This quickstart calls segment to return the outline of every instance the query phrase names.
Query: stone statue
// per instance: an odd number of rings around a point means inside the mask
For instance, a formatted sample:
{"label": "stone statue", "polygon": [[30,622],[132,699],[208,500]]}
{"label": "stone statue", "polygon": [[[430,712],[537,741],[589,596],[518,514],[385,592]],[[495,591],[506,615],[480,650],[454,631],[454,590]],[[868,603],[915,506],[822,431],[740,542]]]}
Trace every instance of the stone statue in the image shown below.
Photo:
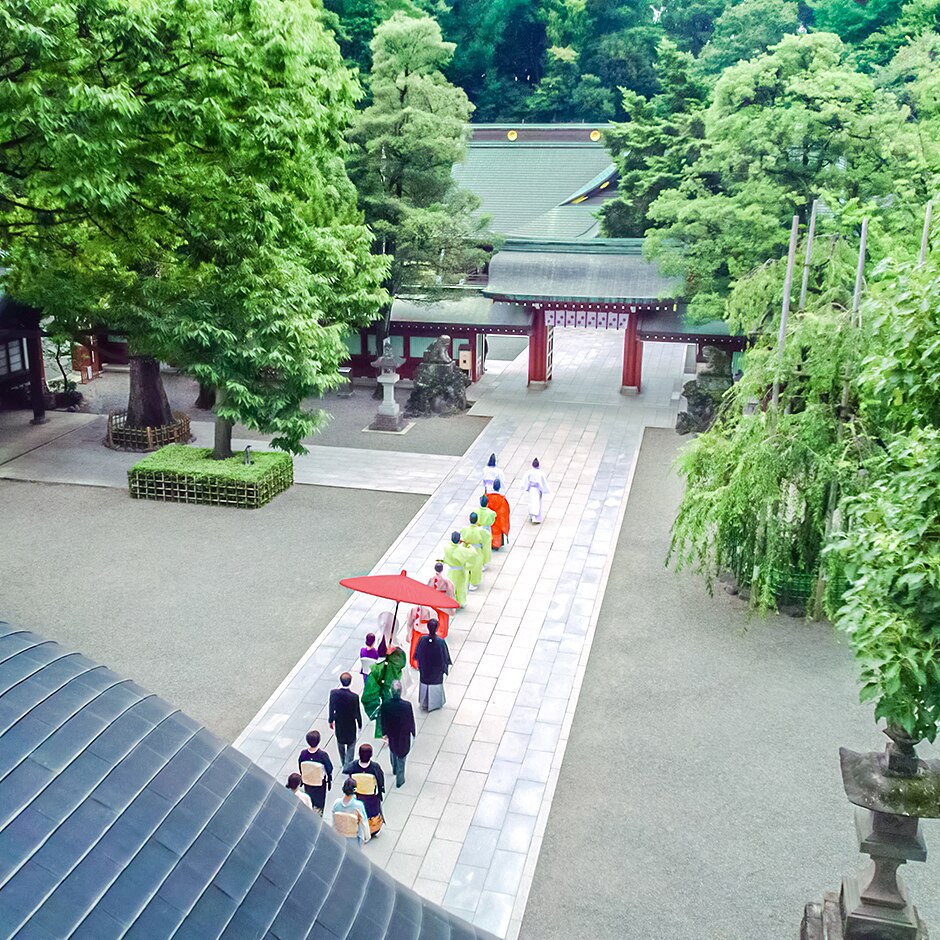
{"label": "stone statue", "polygon": [[459,413],[467,409],[466,390],[470,383],[469,379],[451,358],[449,351],[451,338],[443,334],[426,351],[414,377],[414,386],[405,409],[408,415],[421,416],[434,414],[448,415]]}
{"label": "stone statue", "polygon": [[676,429],[680,435],[690,433],[700,433],[708,429],[714,421],[723,395],[733,383],[731,372],[731,358],[730,354],[715,347],[706,346],[704,351],[706,364],[693,380],[683,386],[682,394],[687,403],[687,410],[677,414]]}

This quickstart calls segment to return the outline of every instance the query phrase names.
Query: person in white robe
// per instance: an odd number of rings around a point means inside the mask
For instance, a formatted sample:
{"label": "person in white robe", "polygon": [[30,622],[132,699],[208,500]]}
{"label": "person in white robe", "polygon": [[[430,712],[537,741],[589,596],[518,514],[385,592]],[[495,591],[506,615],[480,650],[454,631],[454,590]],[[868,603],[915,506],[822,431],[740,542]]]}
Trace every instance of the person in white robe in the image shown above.
{"label": "person in white robe", "polygon": [[537,524],[542,522],[544,518],[544,498],[549,494],[550,490],[546,475],[540,468],[538,459],[534,459],[531,468],[523,479],[523,488],[527,493],[529,517],[531,522]]}
{"label": "person in white robe", "polygon": [[502,488],[506,489],[500,468],[498,467],[495,453],[492,453],[484,470],[482,479],[485,493],[490,493],[494,491],[494,485],[495,481],[499,480]]}

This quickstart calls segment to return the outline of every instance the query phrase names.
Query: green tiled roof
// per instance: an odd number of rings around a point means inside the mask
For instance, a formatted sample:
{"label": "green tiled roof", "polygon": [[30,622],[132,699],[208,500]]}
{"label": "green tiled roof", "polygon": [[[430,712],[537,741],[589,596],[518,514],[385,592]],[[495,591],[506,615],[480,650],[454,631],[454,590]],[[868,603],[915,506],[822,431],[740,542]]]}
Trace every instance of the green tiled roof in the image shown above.
{"label": "green tiled roof", "polygon": [[585,239],[592,238],[599,232],[600,224],[595,214],[599,205],[593,199],[577,205],[568,204],[554,207],[525,225],[518,226],[513,235],[534,240],[542,239],[553,240]]}
{"label": "green tiled roof", "polygon": [[573,244],[528,242],[509,242],[491,259],[488,284],[484,291],[487,295],[512,300],[600,301],[634,303],[648,303],[680,296],[681,280],[661,276],[657,265],[642,258],[642,239],[592,239]]}
{"label": "green tiled roof", "polygon": [[680,304],[677,310],[666,310],[642,317],[639,324],[639,332],[640,338],[652,341],[667,337],[686,337],[691,341],[712,341],[716,344],[728,348],[744,348],[747,337],[730,334],[728,324],[720,319],[703,322],[689,321],[686,316],[684,304]]}
{"label": "green tiled roof", "polygon": [[[566,141],[511,142],[507,141],[472,141],[465,162],[454,166],[454,175],[458,183],[478,196],[482,201],[481,211],[490,216],[492,229],[504,235],[519,234],[531,223],[584,189],[588,183],[612,169],[611,158],[602,143]],[[580,226],[582,213],[575,213],[575,227]]]}
{"label": "green tiled roof", "polygon": [[478,292],[458,297],[426,302],[419,302],[413,299],[396,298],[393,304],[391,318],[393,322],[440,324],[451,324],[463,326],[529,328],[532,315],[523,307],[514,303],[495,302]]}

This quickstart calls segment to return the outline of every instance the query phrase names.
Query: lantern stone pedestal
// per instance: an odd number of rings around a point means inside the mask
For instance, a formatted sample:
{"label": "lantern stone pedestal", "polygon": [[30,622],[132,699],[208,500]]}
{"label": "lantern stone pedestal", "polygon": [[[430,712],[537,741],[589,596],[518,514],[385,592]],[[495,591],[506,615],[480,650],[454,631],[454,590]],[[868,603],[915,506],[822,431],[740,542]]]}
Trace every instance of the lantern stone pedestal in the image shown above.
{"label": "lantern stone pedestal", "polygon": [[800,933],[801,940],[928,940],[927,928],[921,920],[898,873],[900,866],[909,861],[926,861],[927,850],[920,828],[920,818],[940,818],[940,761],[924,761],[917,758],[912,741],[899,729],[885,731],[892,739],[884,754],[874,752],[861,754],[840,748],[840,761],[844,788],[848,798],[856,807],[856,826],[860,851],[872,859],[860,873],[843,878],[840,894],[827,893],[822,903],[812,902],[806,906]]}

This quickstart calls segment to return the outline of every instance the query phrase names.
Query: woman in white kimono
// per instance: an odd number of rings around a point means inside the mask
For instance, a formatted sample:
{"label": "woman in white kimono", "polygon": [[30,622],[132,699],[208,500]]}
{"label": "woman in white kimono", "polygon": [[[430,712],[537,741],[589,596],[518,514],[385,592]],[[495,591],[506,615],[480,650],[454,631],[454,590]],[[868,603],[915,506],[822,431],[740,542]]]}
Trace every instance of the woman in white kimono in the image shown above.
{"label": "woman in white kimono", "polygon": [[494,491],[494,482],[499,480],[503,489],[505,489],[505,484],[502,479],[501,469],[497,466],[496,454],[492,453],[484,470],[482,479],[485,493],[490,493]]}
{"label": "woman in white kimono", "polygon": [[397,645],[396,636],[398,625],[394,615],[391,612],[385,611],[378,615],[377,622],[380,640],[377,650],[379,660],[383,660],[389,649]]}
{"label": "woman in white kimono", "polygon": [[532,523],[541,523],[544,518],[544,508],[543,504],[544,498],[550,491],[546,475],[540,470],[538,458],[532,461],[532,467],[527,473],[523,481],[523,488],[527,491],[529,517]]}

